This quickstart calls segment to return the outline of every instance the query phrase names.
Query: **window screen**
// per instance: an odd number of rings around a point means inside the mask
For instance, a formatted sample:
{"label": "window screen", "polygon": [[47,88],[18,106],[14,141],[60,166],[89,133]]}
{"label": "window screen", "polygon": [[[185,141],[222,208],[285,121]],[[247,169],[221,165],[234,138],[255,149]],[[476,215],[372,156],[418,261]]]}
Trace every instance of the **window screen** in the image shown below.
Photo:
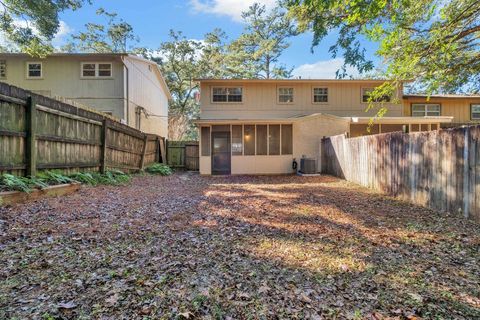
{"label": "window screen", "polygon": [[104,63],[100,63],[99,65],[98,63],[98,76],[101,77],[111,77],[112,75],[112,64],[108,63],[102,64]]}
{"label": "window screen", "polygon": [[0,78],[6,78],[6,68],[7,68],[6,64],[6,60],[0,60]]}
{"label": "window screen", "polygon": [[232,147],[231,145],[232,151],[232,155],[242,155],[243,153],[243,144],[242,129],[242,125],[232,125]]}
{"label": "window screen", "polygon": [[256,152],[257,155],[267,155],[267,142],[268,140],[267,125],[257,125],[256,128],[256,137],[257,141]]}
{"label": "window screen", "polygon": [[474,120],[480,120],[480,104],[472,104],[471,107],[471,119]]}
{"label": "window screen", "polygon": [[201,127],[201,142],[202,146],[201,155],[204,156],[210,156],[210,127]]}
{"label": "window screen", "polygon": [[324,102],[328,102],[328,88],[314,88],[313,90],[314,98],[314,102],[317,103]]}
{"label": "window screen", "polygon": [[269,125],[269,155],[279,155],[280,153],[280,125]]}
{"label": "window screen", "polygon": [[281,125],[281,147],[282,155],[289,155],[293,153],[292,130],[292,125]]}
{"label": "window screen", "polygon": [[278,91],[278,99],[279,103],[293,103],[293,95],[294,89],[292,88],[279,88]]}
{"label": "window screen", "polygon": [[[371,94],[374,90],[374,88],[362,88],[362,102],[367,103]],[[389,102],[391,101],[391,97],[387,95],[377,98],[373,101],[378,102]]]}
{"label": "window screen", "polygon": [[242,95],[243,91],[241,87],[214,87],[212,90],[212,101],[215,102],[242,102]]}
{"label": "window screen", "polygon": [[412,116],[418,117],[429,116],[440,116],[441,112],[440,111],[440,105],[438,104],[413,104],[412,107]]}
{"label": "window screen", "polygon": [[255,155],[255,125],[244,125],[244,155]]}
{"label": "window screen", "polygon": [[38,78],[42,77],[42,64],[40,63],[28,63],[27,68],[28,66],[28,77],[31,78]]}

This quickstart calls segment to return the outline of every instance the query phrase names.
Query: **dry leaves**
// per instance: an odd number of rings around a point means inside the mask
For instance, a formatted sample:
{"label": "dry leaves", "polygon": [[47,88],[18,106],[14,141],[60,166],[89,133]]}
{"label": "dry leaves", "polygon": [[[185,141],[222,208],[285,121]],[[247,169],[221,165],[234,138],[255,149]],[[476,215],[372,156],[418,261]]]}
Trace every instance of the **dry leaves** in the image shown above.
{"label": "dry leaves", "polygon": [[203,177],[188,173],[180,173],[167,177],[136,177],[130,186],[85,188],[72,196],[46,200],[0,209],[0,319],[41,319],[326,319],[427,319],[442,318],[471,319],[480,317],[480,240],[478,224],[387,198],[332,177]]}

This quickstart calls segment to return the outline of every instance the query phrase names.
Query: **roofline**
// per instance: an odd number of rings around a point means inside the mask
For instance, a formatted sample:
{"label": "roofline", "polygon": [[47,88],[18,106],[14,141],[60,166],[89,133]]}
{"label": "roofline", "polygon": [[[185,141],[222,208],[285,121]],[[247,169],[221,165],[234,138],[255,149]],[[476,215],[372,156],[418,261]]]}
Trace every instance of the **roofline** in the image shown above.
{"label": "roofline", "polygon": [[[374,123],[385,124],[393,124],[404,123],[406,122],[411,124],[424,123],[450,123],[453,121],[453,117],[449,116],[436,116],[414,117],[410,117],[385,117],[373,118]],[[346,117],[351,123],[364,124],[368,124],[373,117]]]}
{"label": "roofline", "polygon": [[[391,80],[385,79],[217,79],[198,78],[196,79],[192,79],[196,82],[213,83],[221,83],[225,82],[238,83],[264,83],[287,82],[304,83],[319,82],[344,82],[349,83],[356,82],[360,83],[369,82],[374,82],[383,83]],[[407,80],[400,82],[408,82]]]}
{"label": "roofline", "polygon": [[433,98],[450,99],[480,99],[480,95],[471,95],[451,94],[444,95],[440,94],[429,95],[423,94],[410,94],[408,95],[403,95],[404,100],[405,99],[414,98],[424,98],[429,99]]}

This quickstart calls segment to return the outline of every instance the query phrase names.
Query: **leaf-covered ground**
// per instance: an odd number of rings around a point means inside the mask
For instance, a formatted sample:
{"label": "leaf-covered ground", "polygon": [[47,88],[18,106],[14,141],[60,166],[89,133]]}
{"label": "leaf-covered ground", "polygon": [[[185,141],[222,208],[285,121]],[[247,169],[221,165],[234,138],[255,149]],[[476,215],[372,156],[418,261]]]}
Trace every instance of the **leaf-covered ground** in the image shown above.
{"label": "leaf-covered ground", "polygon": [[390,199],[332,177],[204,177],[187,173],[179,173],[169,177],[148,176],[135,178],[130,186],[85,188],[75,195],[0,209],[0,319],[283,319],[362,318],[379,319],[431,318],[470,319],[480,317],[480,230],[477,224]]}

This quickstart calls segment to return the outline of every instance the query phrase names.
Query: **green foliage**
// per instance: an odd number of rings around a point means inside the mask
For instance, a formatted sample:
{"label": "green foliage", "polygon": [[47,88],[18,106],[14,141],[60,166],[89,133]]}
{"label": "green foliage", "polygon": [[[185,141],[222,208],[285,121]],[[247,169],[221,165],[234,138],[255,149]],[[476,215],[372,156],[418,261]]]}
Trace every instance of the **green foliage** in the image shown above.
{"label": "green foliage", "polygon": [[99,175],[98,173],[84,172],[78,172],[70,175],[70,177],[74,180],[83,184],[94,186],[98,185],[98,180],[97,176]]}
{"label": "green foliage", "polygon": [[277,7],[268,11],[265,6],[255,3],[245,12],[242,15],[245,25],[244,31],[239,38],[232,42],[229,48],[233,60],[237,60],[235,64],[243,66],[249,78],[290,78],[292,69],[287,69],[285,66],[278,63],[280,57],[284,50],[290,46],[288,39],[298,34],[297,28],[285,11]]}
{"label": "green foliage", "polygon": [[154,163],[146,168],[145,171],[151,174],[161,175],[165,176],[173,174],[173,170],[168,166],[164,164],[156,163]]}
{"label": "green foliage", "polygon": [[117,170],[113,170],[111,171],[107,171],[104,175],[97,172],[81,172],[75,173],[70,176],[74,180],[84,184],[95,186],[100,184],[111,185],[120,185],[128,183],[130,180],[130,176],[121,171]]}
{"label": "green foliage", "polygon": [[9,174],[2,174],[0,177],[0,190],[3,191],[15,191],[30,192],[31,190],[29,179],[24,177],[19,177]]}
{"label": "green foliage", "polygon": [[70,42],[66,45],[62,47],[62,51],[71,52],[111,53],[109,52],[114,52],[123,53],[134,50],[132,47],[128,48],[128,41],[138,42],[139,41],[138,37],[134,35],[133,27],[122,19],[118,19],[116,13],[111,13],[106,11],[102,8],[97,10],[96,14],[103,17],[107,20],[106,24],[89,23],[85,24],[85,31],[82,31],[72,36]]}
{"label": "green foliage", "polygon": [[4,0],[0,2],[0,6],[3,10],[0,16],[0,30],[7,41],[10,49],[17,50],[35,56],[44,56],[53,51],[51,42],[60,27],[59,13],[68,10],[75,10],[81,7],[85,2],[90,3],[90,0],[39,0],[35,1],[29,0]]}
{"label": "green foliage", "polygon": [[61,172],[57,171],[44,171],[38,173],[36,178],[41,181],[45,182],[46,184],[51,185],[65,184],[72,183],[74,180],[62,174]]}
{"label": "green foliage", "polygon": [[[287,0],[286,4],[292,16],[296,18],[301,30],[314,32],[313,44],[314,48],[332,31],[338,32],[338,40],[329,50],[333,57],[342,53],[346,64],[337,73],[337,77],[346,77],[346,66],[356,67],[361,73],[373,70],[374,66],[371,60],[367,56],[363,44],[366,39],[380,44],[376,54],[381,57],[386,68],[382,73],[384,78],[391,80],[373,93],[371,102],[387,93],[392,93],[406,80],[414,79],[410,90],[429,94],[463,92],[476,93],[480,92],[480,7],[477,0],[454,0],[450,1],[430,0],[409,1],[399,0],[390,1],[380,0],[337,0],[333,1],[313,0]],[[382,105],[378,112],[384,113]]]}

